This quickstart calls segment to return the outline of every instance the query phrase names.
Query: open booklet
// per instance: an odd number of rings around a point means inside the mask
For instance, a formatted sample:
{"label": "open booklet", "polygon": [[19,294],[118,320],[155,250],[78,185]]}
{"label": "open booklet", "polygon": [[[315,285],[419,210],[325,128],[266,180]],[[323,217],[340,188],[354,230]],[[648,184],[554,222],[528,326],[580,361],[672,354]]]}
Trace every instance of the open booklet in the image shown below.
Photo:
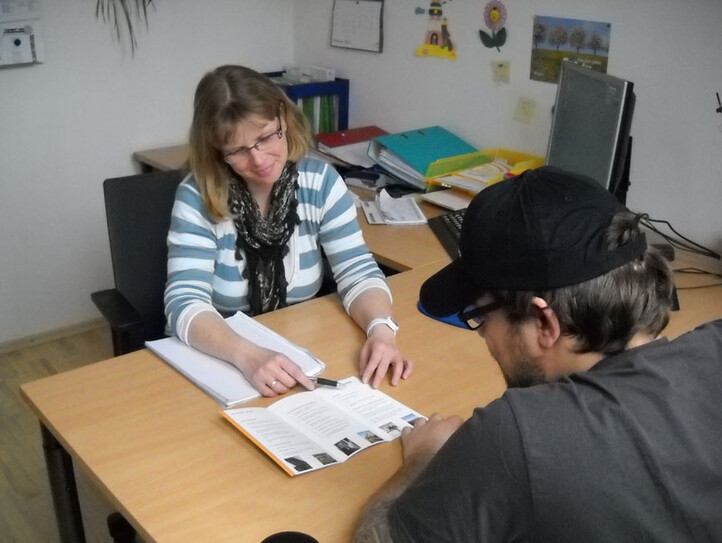
{"label": "open booklet", "polygon": [[[231,407],[260,396],[259,392],[253,387],[236,367],[229,363],[201,352],[185,344],[175,337],[169,337],[159,340],[146,342],[147,347],[226,408]],[[326,365],[309,352],[278,334],[247,315],[240,312],[224,320],[240,336],[260,346],[283,354],[300,367],[307,376],[314,376],[320,374]]]}
{"label": "open booklet", "polygon": [[297,393],[279,400],[267,407],[246,407],[224,410],[223,414],[228,420],[283,468],[291,476],[320,469],[343,462],[358,452],[379,443],[392,441],[400,436],[402,428],[412,426],[412,421],[423,416],[382,392],[362,383],[356,376],[341,380],[338,388],[319,387],[313,391]]}

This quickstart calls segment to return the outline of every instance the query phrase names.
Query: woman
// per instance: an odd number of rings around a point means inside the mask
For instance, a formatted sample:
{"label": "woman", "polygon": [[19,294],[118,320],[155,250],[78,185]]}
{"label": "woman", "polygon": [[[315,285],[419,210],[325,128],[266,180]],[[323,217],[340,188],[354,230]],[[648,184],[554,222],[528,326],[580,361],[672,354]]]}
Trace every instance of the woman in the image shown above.
{"label": "woman", "polygon": [[395,335],[398,328],[391,317],[391,295],[383,275],[364,244],[351,197],[337,172],[325,163],[305,156],[312,138],[304,116],[277,85],[263,75],[242,66],[222,66],[204,76],[196,89],[190,139],[190,175],[178,186],[169,235],[168,281],[164,298],[169,329],[186,344],[234,364],[264,397],[285,393],[297,383],[311,390],[314,384],[284,355],[251,344],[234,333],[221,318],[240,311],[255,315],[309,299],[317,293],[323,278],[322,248],[327,258],[347,313],[368,336],[359,354],[359,375],[376,388],[390,369],[392,386],[411,375],[412,363],[396,348]]}

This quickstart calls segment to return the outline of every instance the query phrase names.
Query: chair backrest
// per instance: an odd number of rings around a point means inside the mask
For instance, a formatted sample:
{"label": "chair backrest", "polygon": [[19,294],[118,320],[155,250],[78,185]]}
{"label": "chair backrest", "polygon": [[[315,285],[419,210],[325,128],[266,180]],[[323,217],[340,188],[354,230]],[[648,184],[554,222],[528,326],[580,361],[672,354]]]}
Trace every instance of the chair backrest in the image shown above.
{"label": "chair backrest", "polygon": [[179,170],[106,179],[103,185],[115,287],[138,312],[145,325],[147,339],[161,336],[165,323],[163,297],[167,274],[167,239],[175,193],[184,173]]}

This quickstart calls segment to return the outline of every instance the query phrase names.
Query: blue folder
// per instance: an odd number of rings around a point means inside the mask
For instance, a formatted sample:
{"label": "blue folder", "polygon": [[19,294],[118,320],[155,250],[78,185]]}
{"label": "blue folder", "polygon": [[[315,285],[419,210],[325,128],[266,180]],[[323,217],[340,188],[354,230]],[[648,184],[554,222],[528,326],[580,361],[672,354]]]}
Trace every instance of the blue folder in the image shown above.
{"label": "blue folder", "polygon": [[440,126],[432,126],[415,130],[373,138],[369,143],[368,154],[373,160],[399,178],[420,188],[426,188],[425,175],[429,165],[437,160],[454,156],[476,152],[474,147],[462,139]]}

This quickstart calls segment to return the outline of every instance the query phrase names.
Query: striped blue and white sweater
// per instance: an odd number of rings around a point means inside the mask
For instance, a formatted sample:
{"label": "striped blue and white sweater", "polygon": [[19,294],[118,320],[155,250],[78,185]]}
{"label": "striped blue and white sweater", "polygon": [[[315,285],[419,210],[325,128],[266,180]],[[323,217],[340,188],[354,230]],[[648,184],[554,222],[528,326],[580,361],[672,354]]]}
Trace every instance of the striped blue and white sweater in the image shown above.
{"label": "striped blue and white sweater", "polygon": [[[298,164],[298,212],[300,221],[289,241],[289,251],[284,260],[286,278],[288,282],[287,301],[289,305],[313,298],[323,280],[322,247],[328,259],[346,311],[361,292],[371,288],[381,288],[391,295],[383,275],[364,243],[351,196],[339,174],[328,164],[312,158],[304,158]],[[168,276],[165,293],[165,309],[169,332],[188,344],[188,329],[193,318],[202,311],[214,311],[224,316],[249,309],[248,282],[242,277],[247,259],[235,260],[236,230],[231,218],[218,222],[210,216],[200,194],[196,180],[190,175],[178,186],[168,237]]]}

